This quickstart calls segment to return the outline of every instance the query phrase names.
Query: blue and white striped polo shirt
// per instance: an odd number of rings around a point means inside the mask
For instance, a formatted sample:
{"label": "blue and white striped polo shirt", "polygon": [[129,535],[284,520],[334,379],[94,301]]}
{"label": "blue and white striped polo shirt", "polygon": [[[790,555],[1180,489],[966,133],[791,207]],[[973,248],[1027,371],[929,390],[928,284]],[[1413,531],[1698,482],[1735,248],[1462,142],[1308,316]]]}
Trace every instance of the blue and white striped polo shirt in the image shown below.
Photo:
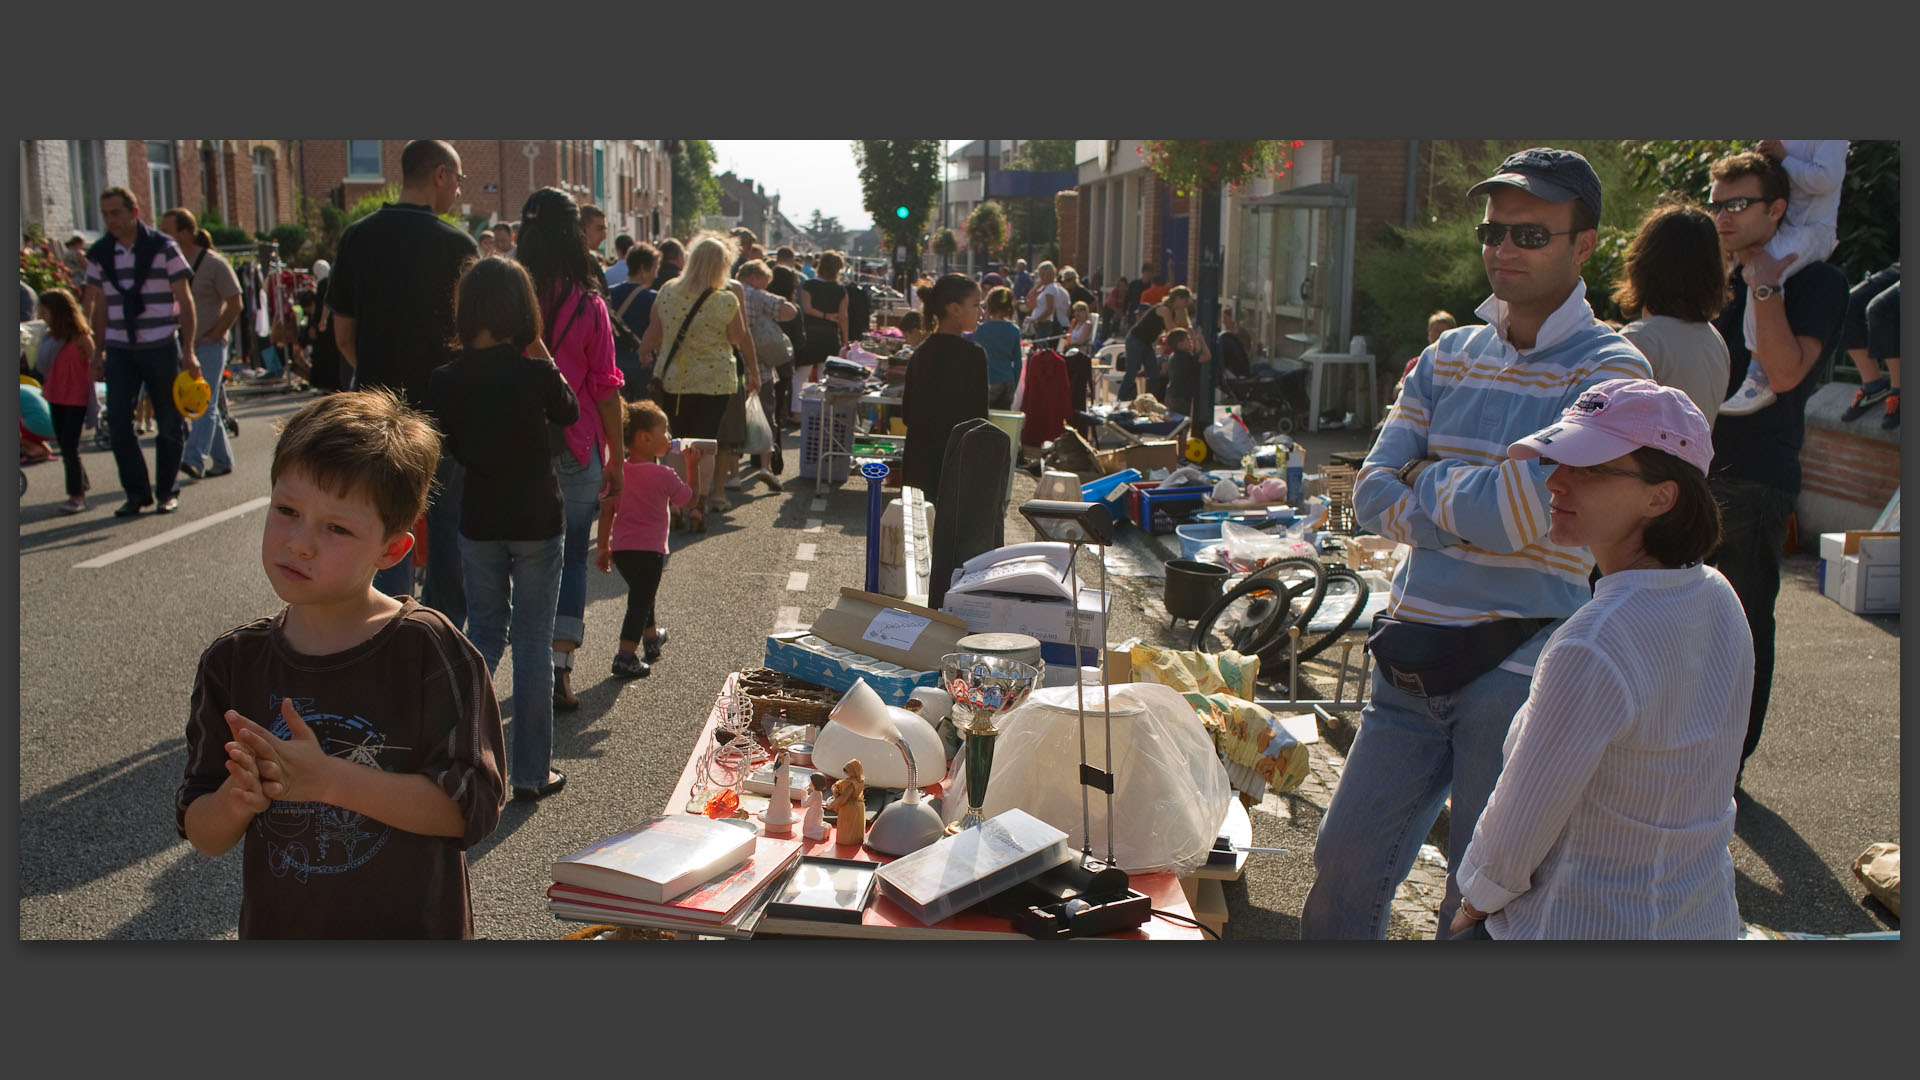
{"label": "blue and white striped polo shirt", "polygon": [[[1358,521],[1381,535],[1410,545],[1413,552],[1395,578],[1388,614],[1417,623],[1467,625],[1505,618],[1562,618],[1588,601],[1592,559],[1588,549],[1561,546],[1548,539],[1548,467],[1507,457],[1508,444],[1554,423],[1585,388],[1610,378],[1652,378],[1647,360],[1630,342],[1593,317],[1582,282],[1542,326],[1533,349],[1517,350],[1505,339],[1506,303],[1491,297],[1475,312],[1489,323],[1450,330],[1424,352],[1356,478],[1353,500]],[[1411,487],[1398,481],[1394,471],[1408,461],[1431,456],[1442,460],[1422,471]],[[1516,653],[1505,666],[1530,673],[1533,656]]]}
{"label": "blue and white striped polo shirt", "polygon": [[[136,321],[136,339],[129,343],[123,318],[121,292],[105,282],[100,264],[90,257],[87,262],[86,284],[99,289],[105,297],[107,315],[106,344],[119,346],[160,344],[168,340],[179,327],[179,315],[171,290],[171,282],[191,280],[192,272],[175,243],[166,238],[164,254],[156,257],[141,290],[144,307]],[[122,283],[130,283],[133,277],[134,257],[132,250],[114,240],[115,278]]]}

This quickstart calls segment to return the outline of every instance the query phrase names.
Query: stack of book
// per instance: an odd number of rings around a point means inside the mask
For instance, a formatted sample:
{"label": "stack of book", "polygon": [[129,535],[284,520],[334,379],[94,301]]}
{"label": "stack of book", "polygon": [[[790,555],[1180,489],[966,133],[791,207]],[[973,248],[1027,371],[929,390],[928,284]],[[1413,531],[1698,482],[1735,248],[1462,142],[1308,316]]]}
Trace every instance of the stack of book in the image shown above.
{"label": "stack of book", "polygon": [[563,919],[638,926],[728,937],[749,937],[774,883],[784,878],[800,857],[801,840],[757,836],[750,825],[689,814],[673,814],[647,820],[634,830],[603,839],[553,863],[553,883],[547,892],[551,914]]}

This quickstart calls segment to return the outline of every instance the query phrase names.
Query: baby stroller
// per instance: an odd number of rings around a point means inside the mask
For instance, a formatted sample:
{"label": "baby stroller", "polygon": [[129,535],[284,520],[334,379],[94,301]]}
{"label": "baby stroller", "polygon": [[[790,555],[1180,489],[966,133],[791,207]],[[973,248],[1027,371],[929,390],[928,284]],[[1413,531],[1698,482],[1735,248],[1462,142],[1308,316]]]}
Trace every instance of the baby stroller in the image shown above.
{"label": "baby stroller", "polygon": [[1306,366],[1296,361],[1281,360],[1276,363],[1254,363],[1247,377],[1237,377],[1222,373],[1221,388],[1237,402],[1248,425],[1253,430],[1290,434],[1308,426],[1310,407],[1306,390],[1308,371]]}

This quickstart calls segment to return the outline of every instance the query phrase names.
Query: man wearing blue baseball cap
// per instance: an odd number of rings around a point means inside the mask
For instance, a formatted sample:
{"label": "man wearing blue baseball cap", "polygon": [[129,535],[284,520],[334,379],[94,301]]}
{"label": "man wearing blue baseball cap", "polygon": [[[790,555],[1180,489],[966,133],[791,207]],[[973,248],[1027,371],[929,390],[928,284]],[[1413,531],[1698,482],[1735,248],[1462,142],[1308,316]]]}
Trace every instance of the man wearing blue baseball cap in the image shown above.
{"label": "man wearing blue baseball cap", "polygon": [[1596,247],[1602,188],[1587,159],[1572,151],[1535,147],[1513,155],[1467,195],[1485,198],[1485,219],[1476,230],[1492,295],[1475,310],[1485,324],[1448,330],[1422,354],[1356,480],[1353,501],[1360,523],[1413,549],[1368,637],[1377,664],[1369,701],[1315,846],[1316,879],[1302,911],[1301,938],[1383,938],[1393,896],[1449,796],[1448,879],[1436,936],[1446,938],[1460,901],[1455,872],[1502,766],[1502,747],[1513,717],[1528,695],[1533,663],[1550,631],[1589,598],[1589,551],[1551,541],[1545,465],[1507,457],[1507,445],[1552,424],[1590,386],[1613,378],[1652,378],[1645,356],[1592,315],[1579,269]]}

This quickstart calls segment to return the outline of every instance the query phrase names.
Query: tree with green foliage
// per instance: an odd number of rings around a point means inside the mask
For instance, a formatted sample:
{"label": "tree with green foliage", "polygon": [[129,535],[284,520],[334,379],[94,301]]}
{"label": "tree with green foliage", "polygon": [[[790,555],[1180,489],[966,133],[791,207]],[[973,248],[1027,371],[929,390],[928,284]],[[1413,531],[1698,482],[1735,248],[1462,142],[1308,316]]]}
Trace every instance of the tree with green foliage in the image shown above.
{"label": "tree with green foliage", "polygon": [[908,251],[908,267],[917,267],[921,243],[940,191],[940,140],[905,140],[863,139],[854,144],[861,182],[864,208],[873,216],[874,223],[885,238],[885,251],[903,247]]}
{"label": "tree with green foliage", "polygon": [[701,218],[719,211],[721,204],[721,190],[718,178],[713,171],[716,155],[709,140],[674,140],[669,157],[672,191],[672,235],[685,240],[693,235]]}
{"label": "tree with green foliage", "polygon": [[989,256],[1002,251],[1010,240],[1011,234],[1006,214],[998,202],[990,200],[978,204],[969,215],[965,227],[965,232],[970,249],[984,256]]}
{"label": "tree with green foliage", "polygon": [[836,216],[824,215],[817,209],[812,212],[807,229],[809,235],[818,250],[835,250],[843,248],[847,241],[848,232]]}
{"label": "tree with green foliage", "polygon": [[1012,158],[1012,165],[1014,169],[1041,172],[1053,172],[1074,171],[1077,165],[1075,158],[1076,140],[1030,140],[1023,142]]}

